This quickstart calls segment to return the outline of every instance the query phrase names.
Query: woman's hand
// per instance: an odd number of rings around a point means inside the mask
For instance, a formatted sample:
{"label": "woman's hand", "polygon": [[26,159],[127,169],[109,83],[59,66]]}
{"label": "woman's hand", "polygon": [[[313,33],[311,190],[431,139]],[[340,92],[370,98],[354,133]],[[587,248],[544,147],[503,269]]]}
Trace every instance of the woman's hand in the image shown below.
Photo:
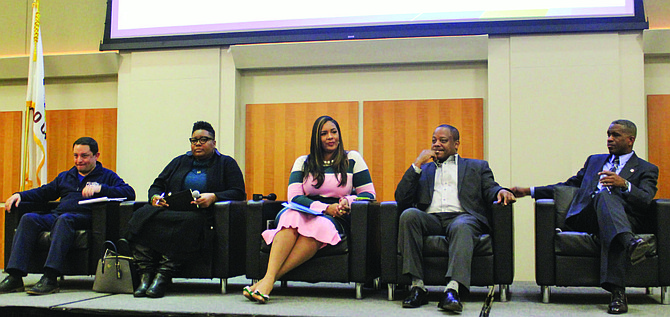
{"label": "woman's hand", "polygon": [[165,200],[164,200],[162,195],[154,195],[153,197],[152,195],[151,205],[157,207],[167,207],[168,205]]}
{"label": "woman's hand", "polygon": [[334,217],[340,217],[348,213],[350,209],[348,201],[346,198],[341,198],[339,202],[340,203],[335,203],[328,205],[325,211],[324,212],[325,214]]}
{"label": "woman's hand", "polygon": [[349,201],[346,197],[341,197],[339,200],[339,202],[340,210],[344,212],[341,214],[344,214],[350,212],[350,208]]}
{"label": "woman's hand", "polygon": [[199,198],[191,203],[197,204],[200,208],[206,208],[210,206],[212,204],[216,202],[216,195],[213,193],[201,193]]}

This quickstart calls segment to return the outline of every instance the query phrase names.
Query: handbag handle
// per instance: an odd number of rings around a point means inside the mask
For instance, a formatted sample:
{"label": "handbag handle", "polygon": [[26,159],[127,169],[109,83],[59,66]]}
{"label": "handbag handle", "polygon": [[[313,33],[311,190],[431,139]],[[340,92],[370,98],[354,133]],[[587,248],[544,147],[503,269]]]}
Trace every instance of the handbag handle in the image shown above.
{"label": "handbag handle", "polygon": [[111,241],[110,240],[106,240],[103,244],[103,248],[101,256],[101,266],[102,264],[101,272],[104,273],[106,256],[110,246],[112,247],[113,256],[115,257],[115,264],[117,279],[121,279],[121,272],[119,260],[119,256],[116,245]]}

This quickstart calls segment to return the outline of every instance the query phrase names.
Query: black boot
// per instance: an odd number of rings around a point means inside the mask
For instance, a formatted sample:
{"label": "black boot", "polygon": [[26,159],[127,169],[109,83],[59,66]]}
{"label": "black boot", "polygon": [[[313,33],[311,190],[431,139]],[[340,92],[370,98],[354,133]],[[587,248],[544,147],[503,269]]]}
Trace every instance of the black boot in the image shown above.
{"label": "black boot", "polygon": [[138,267],[138,271],[141,277],[140,284],[134,293],[134,297],[146,297],[146,291],[152,283],[154,278],[160,257],[160,255],[156,252],[147,247],[140,244],[132,244],[132,252],[134,260]]}
{"label": "black boot", "polygon": [[148,296],[146,294],[147,290],[151,285],[154,279],[155,275],[153,272],[146,272],[141,274],[140,284],[133,294],[134,297],[144,297]]}
{"label": "black boot", "polygon": [[168,286],[171,282],[171,278],[165,274],[158,272],[153,281],[149,287],[146,291],[146,296],[152,298],[159,298],[164,297],[166,290]]}

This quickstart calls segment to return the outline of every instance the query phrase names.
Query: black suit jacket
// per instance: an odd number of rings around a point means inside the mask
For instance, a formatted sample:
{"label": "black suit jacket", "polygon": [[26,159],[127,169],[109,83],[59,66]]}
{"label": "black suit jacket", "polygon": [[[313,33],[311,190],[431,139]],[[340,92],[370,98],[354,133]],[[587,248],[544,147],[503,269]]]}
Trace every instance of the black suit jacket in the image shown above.
{"label": "black suit jacket", "polygon": [[[634,153],[618,175],[632,183],[630,192],[623,192],[622,195],[627,205],[624,207],[629,215],[638,218],[647,217],[650,208],[648,208],[656,193],[657,189],[657,183],[659,171],[658,167],[638,157]],[[599,178],[598,173],[602,171],[603,167],[610,157],[610,154],[596,154],[588,157],[583,167],[576,174],[564,182],[546,186],[535,187],[534,193],[535,199],[553,198],[553,191],[555,186],[560,185],[565,185],[579,188],[571,204],[567,214],[566,219],[577,215],[591,204],[592,195],[597,189]],[[612,190],[622,190],[617,188]]]}
{"label": "black suit jacket", "polygon": [[[491,204],[497,200],[497,194],[502,188],[494,179],[493,174],[486,161],[474,159],[469,159],[458,156],[458,196],[463,210],[473,215],[490,229],[489,221]],[[414,207],[424,211],[430,206],[433,197],[436,166],[432,161],[421,166],[422,172],[418,175],[412,166],[406,171],[396,189],[395,196],[399,211]]]}

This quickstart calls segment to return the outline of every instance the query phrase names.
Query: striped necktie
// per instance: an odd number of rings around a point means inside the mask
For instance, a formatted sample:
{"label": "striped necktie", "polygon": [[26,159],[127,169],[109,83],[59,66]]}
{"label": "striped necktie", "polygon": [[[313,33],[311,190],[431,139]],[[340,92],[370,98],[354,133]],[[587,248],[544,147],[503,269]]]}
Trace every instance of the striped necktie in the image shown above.
{"label": "striped necktie", "polygon": [[612,163],[613,163],[612,168],[611,166],[610,171],[616,173],[619,167],[620,162],[619,157],[620,156],[615,156]]}

